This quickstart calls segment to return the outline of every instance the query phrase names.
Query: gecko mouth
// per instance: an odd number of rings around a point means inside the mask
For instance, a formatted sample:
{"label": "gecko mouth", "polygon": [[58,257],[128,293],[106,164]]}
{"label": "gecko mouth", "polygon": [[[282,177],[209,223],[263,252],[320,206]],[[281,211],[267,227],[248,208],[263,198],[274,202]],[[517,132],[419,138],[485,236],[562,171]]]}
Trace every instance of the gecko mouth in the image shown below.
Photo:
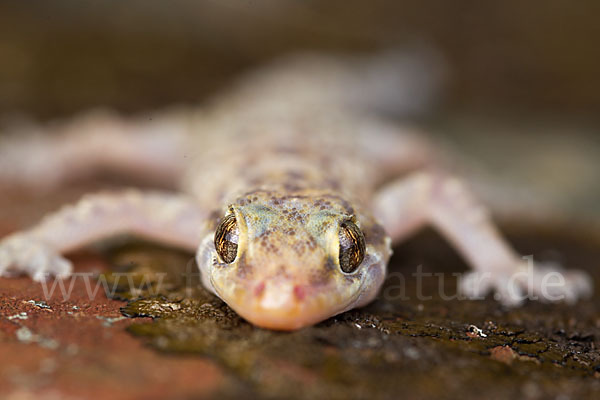
{"label": "gecko mouth", "polygon": [[235,294],[236,290],[223,291],[221,286],[215,284],[211,275],[211,283],[217,295],[242,317],[249,322],[257,326],[270,329],[287,331],[294,330],[320,322],[328,318],[346,311],[354,306],[358,300],[364,287],[364,281],[355,289],[351,296],[347,297],[337,294],[335,288],[315,288],[293,284],[289,282],[264,281],[251,287],[247,283]]}

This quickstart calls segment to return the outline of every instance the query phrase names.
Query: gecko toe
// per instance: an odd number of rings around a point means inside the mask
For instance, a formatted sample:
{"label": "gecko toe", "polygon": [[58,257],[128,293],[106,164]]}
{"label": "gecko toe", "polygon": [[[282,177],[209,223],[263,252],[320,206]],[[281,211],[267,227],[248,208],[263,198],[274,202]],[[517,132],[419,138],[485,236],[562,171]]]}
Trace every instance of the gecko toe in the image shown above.
{"label": "gecko toe", "polygon": [[483,299],[488,292],[492,290],[491,281],[487,278],[489,278],[488,274],[476,272],[469,272],[462,275],[459,281],[458,289],[460,294],[470,300]]}
{"label": "gecko toe", "polygon": [[461,279],[459,286],[460,293],[468,299],[473,300],[483,300],[488,293],[494,292],[494,299],[500,302],[504,305],[514,307],[522,304],[525,298],[523,291],[518,285],[511,284],[510,277],[502,274],[493,274],[489,272],[475,272],[466,273]]}
{"label": "gecko toe", "polygon": [[[461,280],[459,286],[460,293],[469,299],[481,299],[490,291],[494,291],[494,299],[508,307],[521,306],[527,299],[545,302],[565,302],[572,305],[582,298],[590,297],[593,293],[593,281],[587,273],[579,270],[566,270],[556,263],[547,263],[525,264],[521,263],[517,267],[513,268],[512,273],[472,272],[465,274]],[[497,269],[502,271],[512,271],[509,268]]]}
{"label": "gecko toe", "polygon": [[42,281],[46,279],[50,276],[65,277],[70,274],[72,270],[72,266],[70,262],[61,256],[51,247],[32,238],[23,233],[16,233],[4,239],[0,242],[0,276],[13,276],[21,273],[25,273],[32,277],[34,281]]}
{"label": "gecko toe", "polygon": [[68,277],[71,273],[72,269],[72,265],[70,261],[53,252],[48,249],[40,249],[41,251],[36,255],[35,260],[28,267],[26,272],[30,275],[33,280],[39,282],[45,281],[52,276],[61,279]]}
{"label": "gecko toe", "polygon": [[492,283],[491,282],[494,292],[494,299],[502,304],[503,306],[511,308],[521,306],[526,301],[527,295],[525,288],[515,282],[512,276],[503,274],[496,274],[491,277]]}
{"label": "gecko toe", "polygon": [[72,263],[68,260],[60,257],[54,260],[52,269],[52,273],[56,278],[60,279],[64,279],[68,277],[72,274],[73,268]]}
{"label": "gecko toe", "polygon": [[554,263],[543,263],[533,269],[533,287],[530,288],[532,292],[544,302],[556,302],[563,301],[569,304],[574,304],[580,299],[588,297],[593,293],[593,281],[589,275],[585,272],[580,270],[567,270]]}
{"label": "gecko toe", "polygon": [[586,272],[579,270],[573,270],[566,273],[567,282],[572,286],[577,294],[579,298],[588,298],[592,296],[594,291],[594,285],[592,277]]}

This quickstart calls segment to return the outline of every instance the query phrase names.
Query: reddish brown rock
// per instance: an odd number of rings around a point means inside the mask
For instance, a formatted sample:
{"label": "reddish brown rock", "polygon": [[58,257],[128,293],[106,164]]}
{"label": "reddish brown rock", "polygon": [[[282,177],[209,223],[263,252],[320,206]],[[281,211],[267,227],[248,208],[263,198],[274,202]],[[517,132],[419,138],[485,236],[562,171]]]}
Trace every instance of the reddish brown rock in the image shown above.
{"label": "reddish brown rock", "polygon": [[[223,381],[222,371],[210,361],[199,357],[176,358],[151,350],[129,334],[123,329],[133,320],[121,318],[120,307],[125,303],[107,299],[102,291],[94,298],[89,300],[84,282],[80,279],[74,283],[73,290],[68,300],[61,299],[60,292],[45,300],[42,285],[25,277],[14,279],[0,279],[0,384],[0,398],[68,398],[75,397],[125,399],[150,398],[166,398],[208,395],[220,386]],[[76,258],[76,269],[80,271],[101,265],[97,259],[83,256]]]}

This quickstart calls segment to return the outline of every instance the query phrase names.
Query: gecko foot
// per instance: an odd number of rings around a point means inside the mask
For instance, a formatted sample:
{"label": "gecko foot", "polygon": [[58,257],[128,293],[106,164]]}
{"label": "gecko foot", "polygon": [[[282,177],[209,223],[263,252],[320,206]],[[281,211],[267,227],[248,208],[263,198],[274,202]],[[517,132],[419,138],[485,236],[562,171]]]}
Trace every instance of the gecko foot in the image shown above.
{"label": "gecko foot", "polygon": [[52,275],[58,278],[66,278],[72,273],[72,266],[71,262],[64,258],[49,246],[23,233],[17,233],[0,240],[0,276],[13,276],[21,273],[25,273],[32,277],[34,281],[43,281]]}
{"label": "gecko foot", "polygon": [[494,298],[507,306],[519,306],[527,299],[548,302],[555,302],[564,301],[571,305],[581,298],[589,297],[593,292],[593,280],[586,272],[578,270],[566,270],[556,263],[533,264],[533,260],[523,261],[510,273],[493,271],[479,272],[471,272],[464,275],[459,282],[459,290],[461,294],[470,299],[481,299],[489,292],[494,291]]}

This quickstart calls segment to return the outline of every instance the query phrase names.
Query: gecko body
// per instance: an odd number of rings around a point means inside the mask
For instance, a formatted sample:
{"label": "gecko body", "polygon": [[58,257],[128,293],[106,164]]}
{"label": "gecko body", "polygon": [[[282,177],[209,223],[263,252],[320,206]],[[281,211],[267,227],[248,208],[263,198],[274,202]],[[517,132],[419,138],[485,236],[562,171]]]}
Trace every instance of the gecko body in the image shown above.
{"label": "gecko body", "polygon": [[[212,104],[199,110],[167,112],[151,120],[126,120],[110,114],[90,114],[59,127],[59,134],[46,136],[28,145],[6,144],[0,151],[4,158],[3,179],[33,186],[49,181],[53,187],[75,173],[88,173],[100,168],[151,175],[179,183],[180,193],[129,191],[91,195],[46,217],[37,225],[4,238],[0,245],[0,275],[26,272],[38,281],[50,275],[65,277],[73,271],[70,263],[61,254],[114,234],[127,232],[194,251],[204,285],[252,324],[273,329],[293,330],[373,301],[384,281],[392,243],[402,240],[424,225],[432,225],[447,237],[475,270],[462,280],[461,291],[469,297],[477,297],[493,289],[507,305],[522,302],[524,292],[542,293],[544,276],[549,272],[560,272],[564,283],[553,287],[554,298],[573,301],[591,291],[589,279],[584,273],[539,265],[533,272],[533,280],[511,279],[525,264],[495,229],[487,213],[459,179],[428,167],[435,162],[431,147],[419,134],[383,119],[375,112],[379,104],[417,107],[425,101],[429,83],[413,59],[387,55],[374,59],[350,61],[324,57],[306,57],[280,63],[248,78]],[[18,168],[26,161],[14,155],[32,154],[35,146],[36,165]]]}
{"label": "gecko body", "polygon": [[[238,304],[236,311],[247,319],[262,326],[287,329],[308,325],[352,308],[366,304],[374,298],[385,277],[385,268],[391,253],[391,241],[368,207],[378,176],[375,163],[362,152],[359,137],[351,134],[332,115],[320,120],[313,115],[286,116],[290,121],[278,121],[289,128],[283,135],[275,123],[269,136],[269,123],[241,130],[242,135],[233,135],[215,158],[199,157],[199,165],[209,159],[228,164],[225,168],[215,171],[199,166],[199,170],[207,172],[186,179],[190,191],[208,204],[220,204],[207,227],[197,255],[205,284],[229,304]],[[229,264],[215,250],[215,235],[222,220],[227,214],[236,219],[237,253]],[[345,224],[350,224],[364,240],[363,249],[356,243],[349,243],[346,249],[339,243],[352,233]],[[343,251],[352,252],[353,245],[361,258],[361,267],[352,268],[343,258]],[[309,132],[327,132],[326,137],[307,137]],[[202,183],[211,181],[209,189]]]}

